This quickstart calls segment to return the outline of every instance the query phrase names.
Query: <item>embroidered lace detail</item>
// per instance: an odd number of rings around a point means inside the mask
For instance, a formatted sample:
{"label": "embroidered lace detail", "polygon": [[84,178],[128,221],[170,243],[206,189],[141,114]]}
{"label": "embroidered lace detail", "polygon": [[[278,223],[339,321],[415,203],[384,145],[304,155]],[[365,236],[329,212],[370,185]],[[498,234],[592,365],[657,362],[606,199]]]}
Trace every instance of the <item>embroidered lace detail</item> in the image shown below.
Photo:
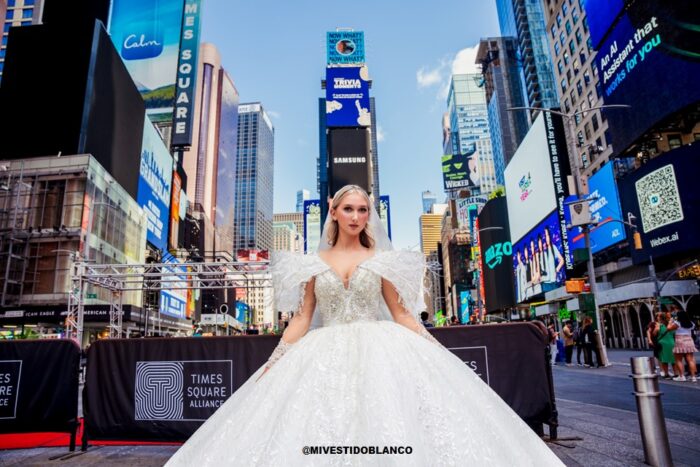
{"label": "embroidered lace detail", "polygon": [[298,312],[303,305],[304,291],[306,285],[313,277],[327,268],[315,255],[304,255],[288,252],[274,251],[271,258],[271,270],[274,292],[275,306],[278,311],[287,312]]}
{"label": "embroidered lace detail", "polygon": [[280,339],[279,343],[273,351],[270,357],[267,362],[266,367],[271,368],[293,345],[292,343],[288,343],[281,339]]}
{"label": "embroidered lace detail", "polygon": [[360,320],[377,320],[377,313],[379,302],[381,298],[381,278],[377,275],[360,265],[351,276],[346,289],[340,277],[330,268],[317,276],[315,284],[315,292],[318,310],[325,326],[336,324],[347,323]]}

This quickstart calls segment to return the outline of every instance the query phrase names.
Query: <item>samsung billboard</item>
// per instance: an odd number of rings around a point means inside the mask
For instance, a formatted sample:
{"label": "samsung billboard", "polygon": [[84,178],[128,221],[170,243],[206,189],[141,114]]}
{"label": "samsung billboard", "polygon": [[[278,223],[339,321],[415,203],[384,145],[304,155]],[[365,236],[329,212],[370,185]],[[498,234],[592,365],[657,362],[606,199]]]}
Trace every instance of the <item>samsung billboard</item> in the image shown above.
{"label": "samsung billboard", "polygon": [[629,104],[631,109],[610,109],[605,112],[613,145],[618,153],[625,150],[641,136],[660,121],[674,113],[700,100],[700,43],[697,30],[700,19],[700,10],[696,2],[639,0],[630,4],[611,29],[599,49],[595,59],[599,73],[602,97],[606,105],[613,104]]}
{"label": "samsung billboard", "polygon": [[370,181],[371,173],[371,161],[370,150],[371,146],[369,129],[363,128],[335,128],[328,130],[328,162],[329,196],[333,195],[342,187],[349,184],[354,184],[360,186],[368,192],[372,192]]}
{"label": "samsung billboard", "polygon": [[700,225],[700,188],[697,177],[700,145],[694,144],[679,148],[653,159],[642,167],[621,180],[620,187],[622,196],[623,214],[626,221],[630,214],[634,217],[638,230],[641,234],[642,250],[632,250],[633,262],[638,263],[648,261],[650,255],[656,257],[698,250],[698,225]]}
{"label": "samsung billboard", "polygon": [[158,114],[158,119],[172,119],[172,112],[175,99],[175,88],[183,13],[184,0],[113,0],[109,31],[115,47],[125,64],[144,100],[150,117]]}
{"label": "samsung billboard", "polygon": [[326,127],[367,127],[371,125],[369,86],[369,76],[367,67],[327,67],[326,72]]}
{"label": "samsung billboard", "polygon": [[481,253],[482,270],[483,274],[485,306],[487,313],[502,310],[515,305],[515,298],[513,274],[513,248],[510,240],[507,205],[505,197],[497,197],[487,202],[482,209],[478,216],[479,226],[479,245]]}
{"label": "samsung billboard", "polygon": [[144,127],[137,200],[138,204],[143,208],[147,218],[147,240],[159,250],[167,250],[168,236],[168,227],[170,215],[171,189],[173,170],[173,159],[153,124],[146,117]]}
{"label": "samsung billboard", "polygon": [[350,65],[365,64],[364,32],[358,31],[337,31],[326,33],[327,65]]}
{"label": "samsung billboard", "polygon": [[[589,193],[586,197],[589,201],[589,207],[593,224],[590,234],[591,250],[593,254],[597,253],[626,239],[625,225],[622,223],[623,217],[614,171],[614,162],[608,162],[597,172],[589,178]],[[572,249],[585,248],[583,227],[573,227],[569,232],[569,242]],[[567,216],[567,225],[571,222],[568,208],[565,212]],[[574,199],[570,196],[569,200]]]}

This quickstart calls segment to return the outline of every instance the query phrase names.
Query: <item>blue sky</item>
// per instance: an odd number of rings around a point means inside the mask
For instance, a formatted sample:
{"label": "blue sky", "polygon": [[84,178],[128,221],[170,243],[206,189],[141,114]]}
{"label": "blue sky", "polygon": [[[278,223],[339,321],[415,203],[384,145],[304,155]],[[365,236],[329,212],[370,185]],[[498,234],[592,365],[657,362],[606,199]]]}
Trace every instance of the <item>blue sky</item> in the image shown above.
{"label": "blue sky", "polygon": [[441,117],[445,109],[446,88],[451,72],[473,72],[474,49],[480,38],[499,35],[495,4],[493,0],[433,1],[361,0],[350,2],[300,0],[288,1],[246,2],[226,0],[203,0],[202,40],[215,44],[221,53],[223,65],[234,81],[243,102],[260,101],[269,113],[275,126],[274,212],[294,211],[296,191],[303,188],[316,192],[316,160],[318,153],[318,98],[323,96],[320,83],[325,71],[325,33],[341,26],[365,31],[367,65],[373,82],[371,94],[376,100],[379,140],[380,193],[391,197],[393,241],[398,248],[415,247],[419,241],[418,219],[421,211],[421,191],[430,190],[443,199],[441,171]]}

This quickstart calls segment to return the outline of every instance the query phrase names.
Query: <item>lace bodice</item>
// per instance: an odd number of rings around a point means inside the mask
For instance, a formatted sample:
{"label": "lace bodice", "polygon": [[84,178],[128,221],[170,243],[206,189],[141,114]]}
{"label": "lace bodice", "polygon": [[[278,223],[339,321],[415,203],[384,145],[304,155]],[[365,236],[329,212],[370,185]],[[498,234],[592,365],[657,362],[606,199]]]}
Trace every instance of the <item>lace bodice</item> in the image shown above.
{"label": "lace bodice", "polygon": [[361,320],[377,320],[380,301],[384,299],[381,294],[381,277],[361,264],[355,270],[349,280],[347,289],[337,273],[330,268],[317,275],[314,288],[316,299],[317,310],[325,326],[346,323]]}

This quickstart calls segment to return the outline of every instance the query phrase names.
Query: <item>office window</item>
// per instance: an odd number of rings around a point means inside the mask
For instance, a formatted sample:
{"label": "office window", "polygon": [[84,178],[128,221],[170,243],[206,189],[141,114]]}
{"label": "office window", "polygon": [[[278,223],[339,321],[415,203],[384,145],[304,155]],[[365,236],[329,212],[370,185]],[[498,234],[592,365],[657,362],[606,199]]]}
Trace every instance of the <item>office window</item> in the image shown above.
{"label": "office window", "polygon": [[566,35],[565,35],[564,31],[561,31],[559,36],[559,40],[562,46],[566,45],[565,44]]}
{"label": "office window", "polygon": [[564,67],[561,60],[559,60],[557,64],[558,69],[560,76],[563,73]]}
{"label": "office window", "polygon": [[669,149],[672,150],[677,148],[681,146],[682,144],[681,135],[679,134],[669,134],[668,137],[668,141]]}
{"label": "office window", "polygon": [[578,82],[577,80],[576,87],[579,98],[582,95],[583,91],[583,87],[580,80]]}
{"label": "office window", "polygon": [[567,66],[568,65],[570,60],[570,56],[568,52],[566,51],[564,51],[564,56],[563,54],[564,62]]}
{"label": "office window", "polygon": [[572,18],[575,25],[577,23],[579,19],[579,15],[578,10],[575,6],[572,10]]}
{"label": "office window", "polygon": [[562,22],[562,18],[561,14],[557,14],[556,18],[557,26],[560,27]]}
{"label": "office window", "polygon": [[554,42],[555,55],[559,56],[558,55],[560,54],[561,48],[559,44],[559,42]]}
{"label": "office window", "polygon": [[569,49],[572,55],[575,54],[575,44],[573,38],[569,43]]}
{"label": "office window", "polygon": [[22,10],[22,18],[26,19],[28,18],[32,18],[33,14],[33,9],[31,8],[26,8]]}
{"label": "office window", "polygon": [[564,78],[562,78],[560,83],[562,91],[563,94],[566,91],[567,87],[566,79]]}
{"label": "office window", "polygon": [[572,28],[571,24],[569,20],[567,20],[565,24],[566,33],[569,34],[571,33]]}
{"label": "office window", "polygon": [[582,35],[580,29],[577,29],[575,35],[577,44],[580,45],[582,41]]}
{"label": "office window", "polygon": [[594,132],[598,130],[599,128],[599,122],[597,117],[598,116],[594,114],[592,117],[591,121],[593,129]]}
{"label": "office window", "polygon": [[556,39],[556,28],[554,24],[551,27],[551,33],[552,39]]}
{"label": "office window", "polygon": [[562,5],[562,11],[565,17],[568,13],[569,7],[565,2]]}

